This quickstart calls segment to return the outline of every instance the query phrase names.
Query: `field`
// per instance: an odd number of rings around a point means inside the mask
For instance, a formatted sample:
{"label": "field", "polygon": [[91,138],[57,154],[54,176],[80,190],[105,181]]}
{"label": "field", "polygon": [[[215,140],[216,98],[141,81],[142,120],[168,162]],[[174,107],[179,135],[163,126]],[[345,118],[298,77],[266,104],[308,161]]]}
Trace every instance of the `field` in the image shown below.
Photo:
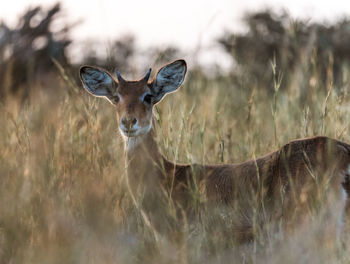
{"label": "field", "polygon": [[[125,185],[125,179],[123,142],[119,134],[113,106],[105,100],[92,98],[70,79],[56,76],[43,83],[35,84],[27,101],[23,103],[15,97],[10,97],[0,105],[0,263],[262,263],[346,263],[350,260],[333,234],[327,232],[327,222],[321,210],[310,210],[310,222],[288,234],[282,231],[257,238],[247,245],[237,245],[208,234],[199,220],[197,233],[185,226],[180,231],[186,238],[181,245],[171,244],[170,234],[164,234],[161,240],[155,241],[149,228],[145,225],[131,201]],[[293,139],[317,135],[325,135],[350,143],[349,124],[350,96],[346,87],[333,87],[331,83],[300,78],[286,87],[279,85],[278,69],[270,87],[251,87],[237,84],[228,77],[209,78],[195,71],[189,73],[185,82],[178,92],[167,96],[156,108],[157,140],[162,151],[168,159],[178,162],[193,163],[229,163],[240,162],[260,156],[277,149]],[[306,92],[298,88],[307,87]]]}

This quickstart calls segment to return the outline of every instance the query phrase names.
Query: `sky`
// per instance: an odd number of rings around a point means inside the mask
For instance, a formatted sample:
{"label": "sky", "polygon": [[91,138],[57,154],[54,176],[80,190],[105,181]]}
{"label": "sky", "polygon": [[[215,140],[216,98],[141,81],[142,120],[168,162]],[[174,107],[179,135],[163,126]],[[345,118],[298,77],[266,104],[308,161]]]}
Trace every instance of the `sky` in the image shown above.
{"label": "sky", "polygon": [[[188,53],[194,52],[200,46],[203,50],[202,59],[215,62],[224,63],[220,53],[215,45],[215,39],[223,33],[225,29],[238,31],[242,29],[241,17],[248,11],[256,11],[266,7],[271,7],[278,12],[284,8],[294,17],[321,21],[326,20],[333,20],[341,16],[350,15],[350,1],[332,0],[243,0],[178,0],[174,1],[160,0],[94,0],[61,0],[66,22],[82,22],[73,29],[72,35],[77,44],[72,48],[73,54],[79,54],[79,44],[86,40],[98,40],[102,45],[106,45],[119,36],[127,34],[134,34],[137,39],[139,46],[145,47],[155,45],[160,47],[170,44],[181,47]],[[4,20],[11,25],[30,6],[41,5],[51,7],[56,1],[52,0],[16,0],[14,1],[7,1],[6,5],[2,5],[0,11],[0,20]]]}

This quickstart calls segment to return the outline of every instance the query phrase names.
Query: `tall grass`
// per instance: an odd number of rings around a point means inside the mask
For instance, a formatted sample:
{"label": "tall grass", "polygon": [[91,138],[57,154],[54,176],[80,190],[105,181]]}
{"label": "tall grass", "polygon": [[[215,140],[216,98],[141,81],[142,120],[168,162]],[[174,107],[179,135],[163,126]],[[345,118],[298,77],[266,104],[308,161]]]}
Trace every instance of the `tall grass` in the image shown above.
{"label": "tall grass", "polygon": [[[0,263],[282,263],[344,263],[350,260],[328,231],[326,217],[322,218],[322,213],[316,214],[306,226],[296,228],[295,232],[287,233],[280,231],[257,239],[253,244],[224,246],[223,238],[209,235],[198,219],[197,229],[183,228],[185,238],[181,245],[173,245],[167,234],[159,241],[154,241],[151,232],[144,224],[130,198],[125,184],[124,155],[122,140],[118,133],[114,109],[107,101],[93,98],[82,91],[67,79],[52,79],[55,87],[48,92],[38,87],[26,104],[21,104],[15,99],[9,99],[0,106]],[[228,76],[210,80],[195,73],[189,73],[188,80],[177,93],[167,96],[156,108],[157,140],[162,151],[168,159],[178,162],[195,163],[229,163],[240,162],[272,152],[292,139],[322,134],[350,143],[349,123],[350,101],[346,86],[327,89],[330,84],[300,80],[307,87],[306,98],[301,99],[298,87],[280,87],[279,76],[275,80],[275,94],[270,95],[264,87],[240,87],[233,85]]]}

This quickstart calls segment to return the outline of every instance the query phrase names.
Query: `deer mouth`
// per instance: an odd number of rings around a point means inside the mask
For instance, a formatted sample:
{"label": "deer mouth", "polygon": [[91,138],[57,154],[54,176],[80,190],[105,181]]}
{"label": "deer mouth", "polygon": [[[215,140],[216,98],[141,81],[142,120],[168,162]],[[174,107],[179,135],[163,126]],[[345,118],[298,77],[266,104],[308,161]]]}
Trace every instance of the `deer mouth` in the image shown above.
{"label": "deer mouth", "polygon": [[137,135],[137,130],[135,129],[131,129],[125,130],[121,129],[122,134],[125,136],[129,137],[133,137]]}
{"label": "deer mouth", "polygon": [[151,129],[152,125],[150,123],[149,125],[142,127],[139,126],[131,128],[119,127],[120,133],[125,137],[134,137],[143,136],[147,134]]}

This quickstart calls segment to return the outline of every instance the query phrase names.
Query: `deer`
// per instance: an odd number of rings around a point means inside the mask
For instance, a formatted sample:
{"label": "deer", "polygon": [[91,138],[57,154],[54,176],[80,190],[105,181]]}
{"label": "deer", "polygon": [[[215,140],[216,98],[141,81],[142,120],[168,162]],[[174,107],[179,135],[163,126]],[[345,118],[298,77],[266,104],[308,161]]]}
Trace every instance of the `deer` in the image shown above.
{"label": "deer", "polygon": [[286,230],[293,229],[299,222],[304,212],[308,210],[310,199],[315,199],[328,192],[333,192],[337,206],[329,205],[336,208],[338,214],[340,233],[348,233],[350,225],[348,223],[350,208],[349,196],[350,192],[350,145],[338,140],[323,136],[318,136],[293,140],[275,151],[260,157],[240,163],[211,165],[203,164],[180,164],[170,161],[161,153],[155,139],[154,118],[153,109],[166,95],[177,91],[184,81],[187,70],[186,61],[179,59],[160,68],[154,78],[150,80],[151,68],[141,80],[131,81],[125,80],[116,69],[116,78],[106,70],[95,66],[82,66],[79,71],[80,79],[85,89],[89,94],[106,99],[115,107],[119,130],[124,141],[125,151],[126,176],[129,190],[135,204],[141,210],[145,223],[161,233],[162,229],[159,217],[162,213],[157,205],[165,191],[181,211],[191,215],[195,215],[190,191],[195,187],[199,196],[200,209],[208,213],[208,226],[219,226],[224,223],[216,217],[226,211],[232,233],[239,243],[253,240],[256,229],[273,220],[284,220]]}

